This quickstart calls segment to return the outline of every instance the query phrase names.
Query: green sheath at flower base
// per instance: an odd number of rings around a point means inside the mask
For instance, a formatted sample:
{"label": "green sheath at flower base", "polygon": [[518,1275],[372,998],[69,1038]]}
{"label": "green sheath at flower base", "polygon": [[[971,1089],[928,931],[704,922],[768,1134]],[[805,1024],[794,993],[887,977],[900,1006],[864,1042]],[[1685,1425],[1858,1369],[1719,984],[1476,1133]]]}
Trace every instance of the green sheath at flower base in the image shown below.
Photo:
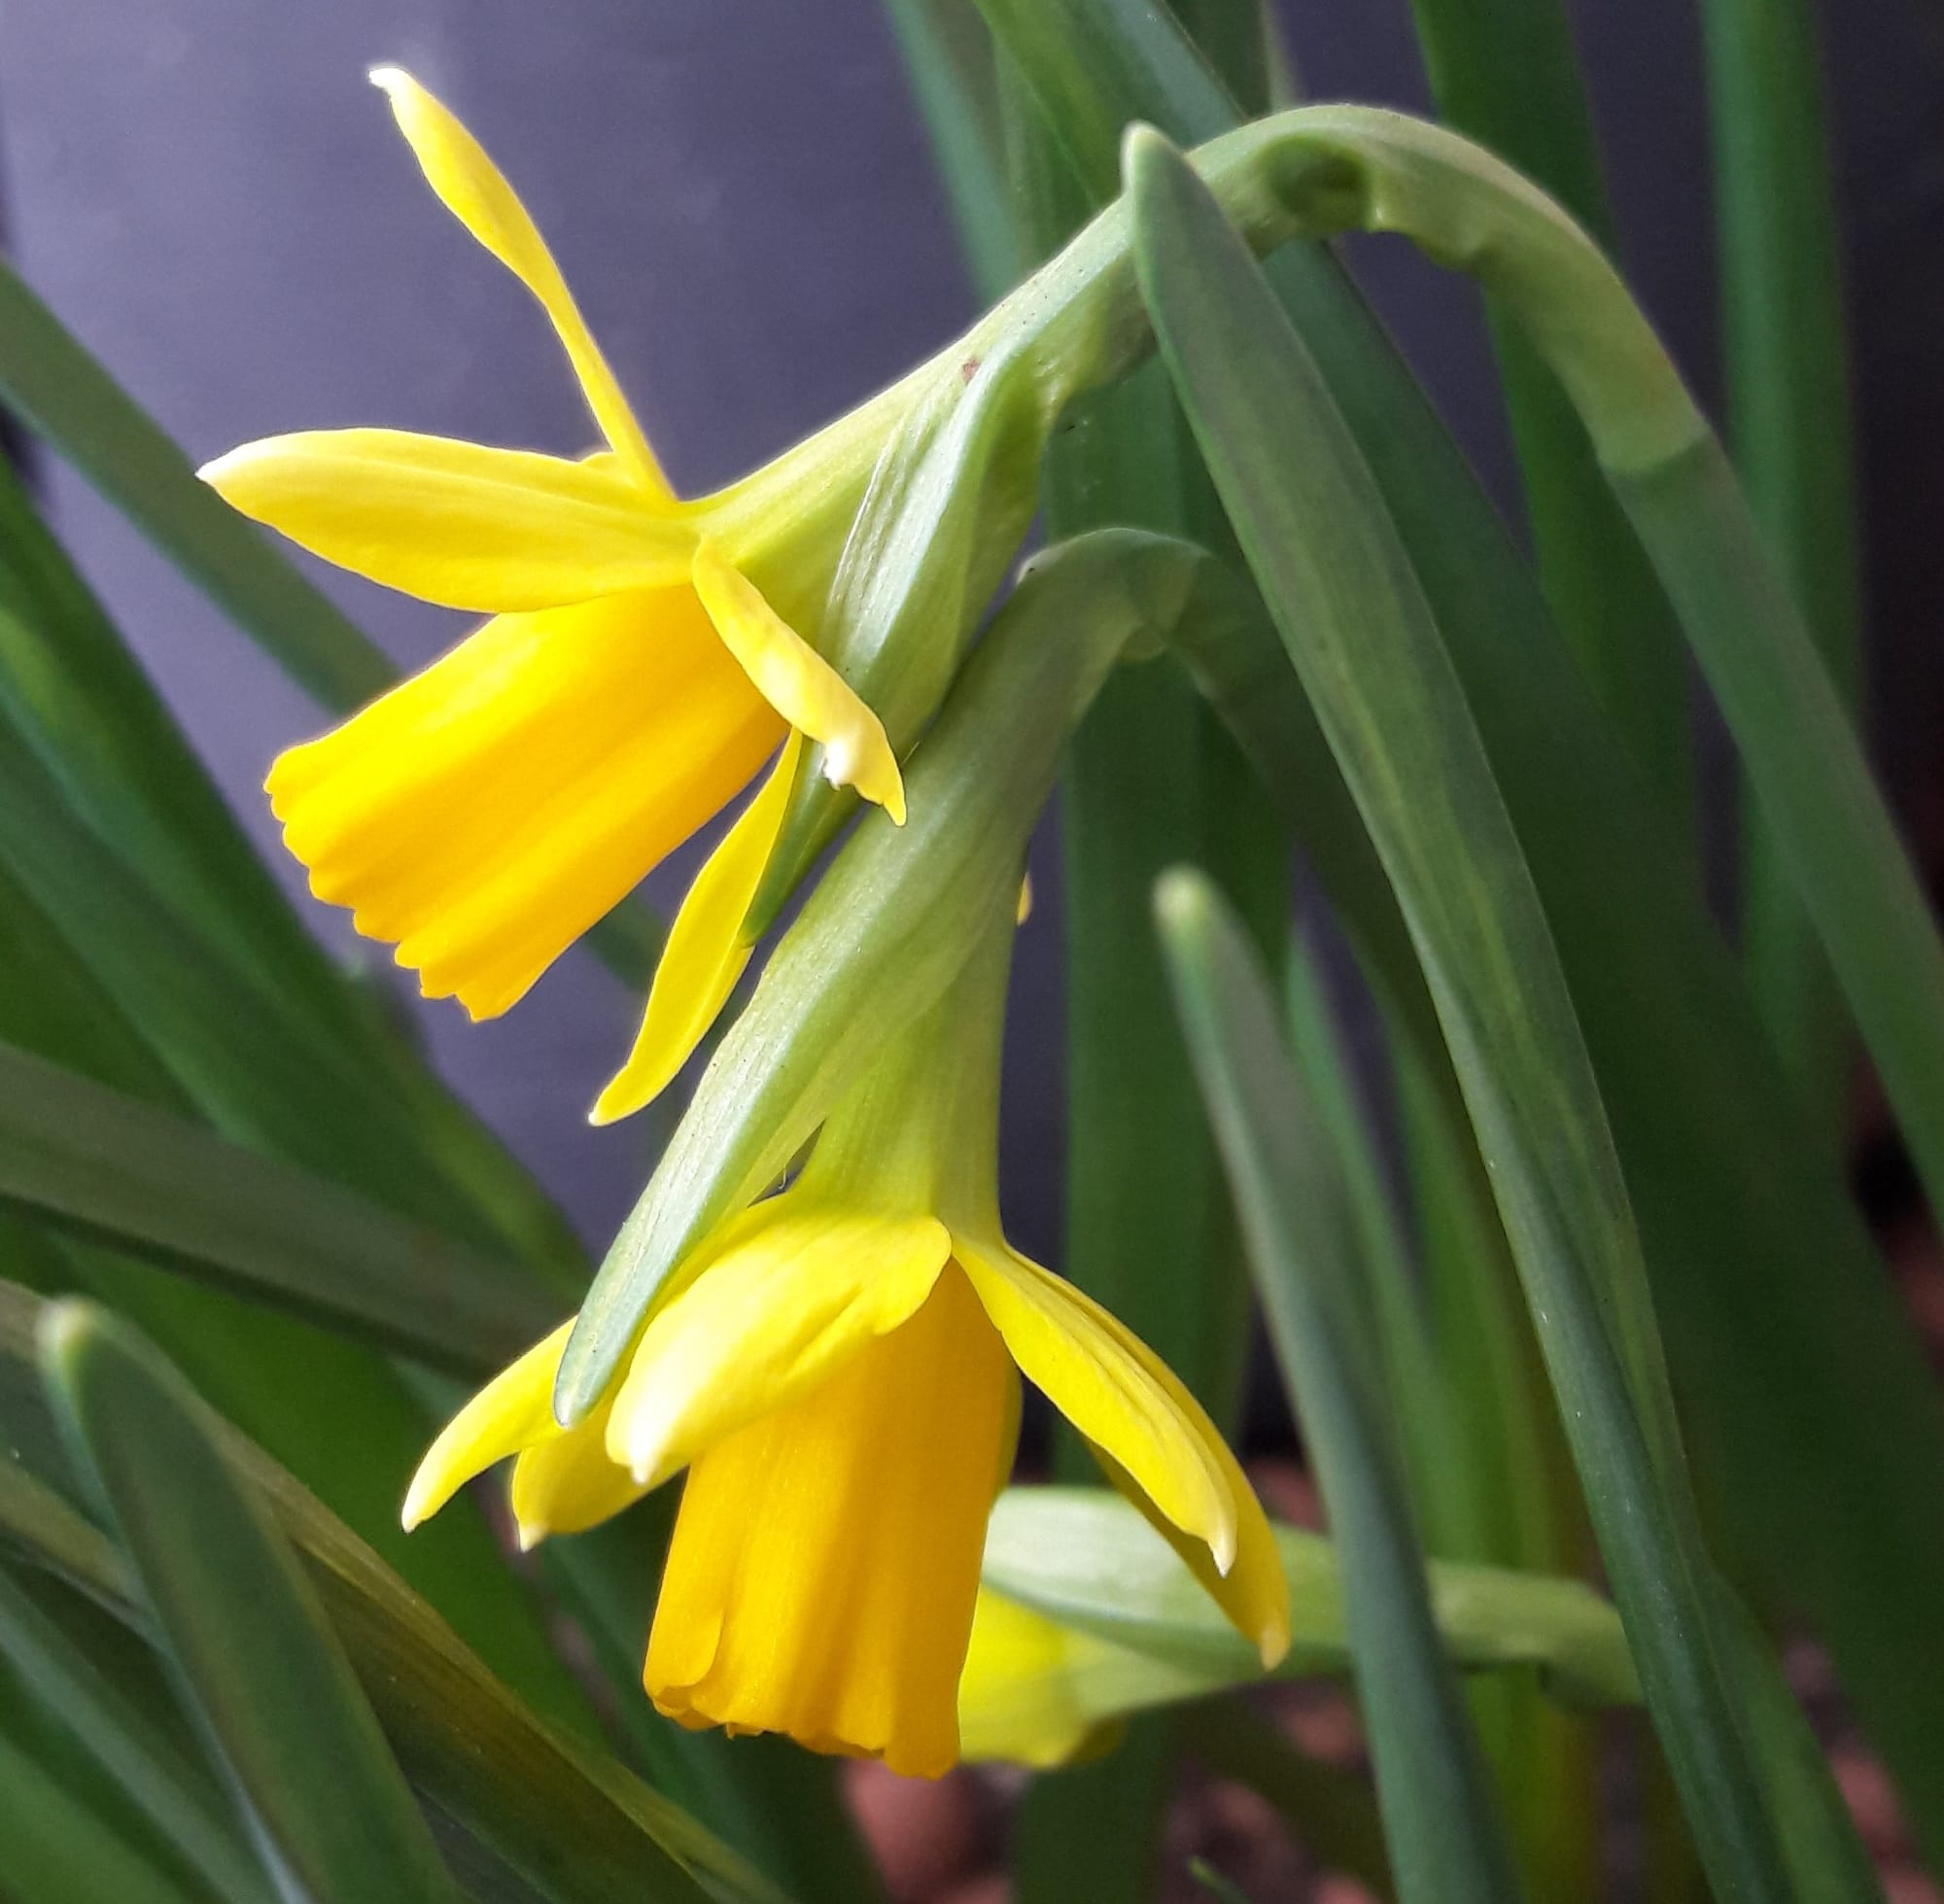
{"label": "green sheath at flower base", "polygon": [[610,1248],[562,1360],[555,1405],[564,1424],[578,1422],[604,1390],[675,1267],[713,1225],[774,1180],[890,1037],[912,1021],[953,980],[996,906],[1013,908],[1027,841],[1072,726],[1129,643],[1157,644],[1194,590],[1205,558],[1185,545],[1130,532],[1102,532],[1039,557],[965,669],[936,727],[913,759],[908,784],[911,818],[903,830],[867,814],[778,947],[748,1005],[721,1044],[640,1202]]}

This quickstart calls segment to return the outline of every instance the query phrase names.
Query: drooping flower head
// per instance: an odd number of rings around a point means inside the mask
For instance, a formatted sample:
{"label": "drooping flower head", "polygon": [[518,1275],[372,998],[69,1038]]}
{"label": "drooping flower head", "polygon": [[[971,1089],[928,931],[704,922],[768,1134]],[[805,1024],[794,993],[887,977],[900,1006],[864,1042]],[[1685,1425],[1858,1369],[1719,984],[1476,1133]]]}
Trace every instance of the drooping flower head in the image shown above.
{"label": "drooping flower head", "polygon": [[281,755],[266,780],[273,808],[319,898],[351,908],[360,932],[391,943],[429,997],[454,996],[477,1019],[506,1011],[558,956],[776,758],[769,779],[712,856],[675,925],[633,1055],[595,1107],[598,1122],[638,1109],[678,1070],[729,993],[747,956],[739,929],[776,837],[802,744],[820,743],[825,775],[904,818],[901,773],[882,723],[797,629],[814,626],[895,400],[868,405],[729,490],[686,502],[677,498],[538,230],[494,163],[456,118],[402,71],[373,72],[434,190],[476,239],[529,288],[556,330],[607,446],[579,461],[372,428],[304,433],[244,445],[200,472],[236,507],[325,559],[410,595],[492,618],[450,652],[327,735]]}
{"label": "drooping flower head", "polygon": [[1096,1450],[1108,1474],[1151,1518],[1267,1664],[1288,1644],[1287,1588],[1269,1529],[1253,1493],[1206,1414],[1157,1357],[1089,1298],[1009,1247],[999,1222],[996,1188],[997,1075],[1012,911],[998,908],[962,974],[923,1019],[897,1037],[826,1123],[799,1178],[718,1227],[650,1310],[623,1377],[577,1427],[562,1430],[550,1406],[565,1327],[487,1386],[439,1437],[413,1482],[404,1516],[413,1525],[492,1462],[517,1454],[511,1496],[524,1542],[591,1526],[687,1467],[687,1481],[646,1653],[644,1683],[659,1709],[685,1724],[783,1732],[816,1748],[879,1756],[897,1771],[936,1776],[958,1758],[957,1687],[971,1631],[987,1520],[1012,1462],[1022,1374],[1044,1392]]}

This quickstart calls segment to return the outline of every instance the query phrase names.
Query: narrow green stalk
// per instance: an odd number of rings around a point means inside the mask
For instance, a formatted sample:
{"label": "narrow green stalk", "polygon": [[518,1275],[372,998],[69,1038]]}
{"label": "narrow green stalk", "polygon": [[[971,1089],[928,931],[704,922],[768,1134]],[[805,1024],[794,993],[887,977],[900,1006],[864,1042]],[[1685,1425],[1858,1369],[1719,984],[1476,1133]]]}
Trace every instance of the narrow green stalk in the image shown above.
{"label": "narrow green stalk", "polygon": [[214,1442],[212,1417],[175,1371],[138,1335],[92,1305],[69,1301],[45,1310],[38,1333],[43,1374],[69,1445],[132,1565],[186,1704],[253,1826],[253,1836],[279,1889],[331,1904],[383,1896],[425,1904],[456,1904],[458,1893],[345,1651],[281,1531]]}
{"label": "narrow green stalk", "polygon": [[[1841,699],[1854,715],[1860,688],[1857,519],[1839,241],[1830,178],[1814,0],[1708,0],[1702,10],[1710,89],[1729,438],[1743,488],[1766,549],[1800,611]],[[1752,799],[1744,812],[1742,941],[1752,989],[1765,1022],[1813,1117],[1835,1132],[1844,1114],[1848,1026],[1824,958],[1774,836]]]}

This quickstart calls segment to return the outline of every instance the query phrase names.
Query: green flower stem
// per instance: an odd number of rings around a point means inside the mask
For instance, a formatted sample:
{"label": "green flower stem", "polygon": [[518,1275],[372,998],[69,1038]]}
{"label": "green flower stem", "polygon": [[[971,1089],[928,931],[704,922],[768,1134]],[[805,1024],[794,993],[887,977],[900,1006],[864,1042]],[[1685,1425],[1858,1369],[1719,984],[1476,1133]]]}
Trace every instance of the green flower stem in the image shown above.
{"label": "green flower stem", "polygon": [[[1470,273],[1519,321],[1572,398],[1609,479],[1643,537],[1734,732],[1750,774],[1896,1107],[1933,1204],[1944,1208],[1944,954],[1846,716],[1804,627],[1761,552],[1755,530],[1713,434],[1620,280],[1583,234],[1538,190],[1457,136],[1374,108],[1302,108],[1212,141],[1194,161],[1226,213],[1259,253],[1294,236],[1326,237],[1351,229],[1406,235],[1438,260]],[[1145,329],[1127,311],[1127,213],[1117,203],[987,321],[993,337],[1020,351],[1019,326],[1036,329],[1039,352],[1025,364],[1049,423],[1080,389],[1121,373],[1146,347]]]}

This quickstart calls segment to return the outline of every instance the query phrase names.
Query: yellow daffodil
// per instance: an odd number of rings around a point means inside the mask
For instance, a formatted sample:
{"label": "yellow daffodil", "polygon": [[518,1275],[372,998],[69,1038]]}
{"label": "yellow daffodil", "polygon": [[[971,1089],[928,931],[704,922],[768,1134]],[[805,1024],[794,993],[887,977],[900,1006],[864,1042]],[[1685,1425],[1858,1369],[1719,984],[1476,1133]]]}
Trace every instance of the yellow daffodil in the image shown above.
{"label": "yellow daffodil", "polygon": [[1012,1461],[1022,1374],[1047,1395],[1097,1451],[1108,1473],[1163,1533],[1267,1664],[1288,1646],[1288,1593],[1270,1531],[1248,1483],[1205,1413],[1159,1359],[1092,1299],[1008,1246],[996,1211],[996,1093],[1011,893],[970,964],[919,1025],[899,1038],[826,1125],[799,1179],[721,1225],[650,1311],[622,1378],[576,1428],[562,1430],[549,1403],[566,1327],[499,1376],[445,1429],[414,1478],[403,1515],[413,1525],[492,1462],[517,1453],[511,1495],[524,1542],[590,1526],[687,1467],[689,1473],[645,1657],[644,1681],[658,1708],[686,1725],[786,1732],[814,1748],[878,1756],[899,1772],[937,1776],[958,1759],[957,1686],[971,1632],[987,1521]]}
{"label": "yellow daffodil", "polygon": [[507,1010],[561,952],[777,757],[769,779],[709,861],[676,923],[630,1059],[595,1106],[599,1122],[638,1109],[677,1072],[728,995],[747,957],[740,927],[776,838],[803,738],[821,744],[825,775],[904,818],[900,771],[881,721],[798,631],[820,612],[847,528],[897,403],[893,391],[727,491],[689,502],[677,499],[538,230],[488,156],[451,114],[402,71],[373,72],[435,194],[534,294],[558,334],[608,446],[578,461],[377,429],[302,433],[242,446],[200,472],[233,506],[330,562],[430,602],[493,617],[450,652],[323,738],[285,752],[266,780],[273,808],[319,898],[351,908],[359,931],[391,943],[430,997],[454,996],[477,1019]]}

